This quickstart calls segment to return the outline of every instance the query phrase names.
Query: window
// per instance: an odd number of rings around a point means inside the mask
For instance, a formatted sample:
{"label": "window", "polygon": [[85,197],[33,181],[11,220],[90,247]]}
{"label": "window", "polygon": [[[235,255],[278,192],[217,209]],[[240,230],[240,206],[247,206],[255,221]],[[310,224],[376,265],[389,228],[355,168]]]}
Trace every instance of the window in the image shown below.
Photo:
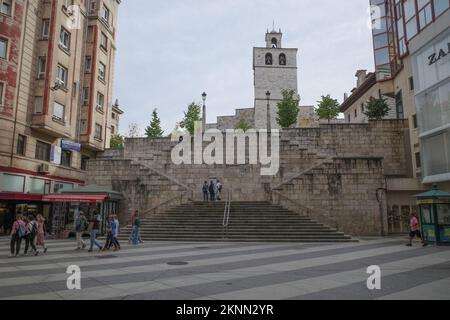
{"label": "window", "polygon": [[35,115],[39,115],[43,113],[43,97],[37,96],[35,98],[34,109],[34,113]]}
{"label": "window", "polygon": [[62,150],[61,155],[61,165],[66,167],[70,167],[71,165],[71,156],[72,156],[71,152],[66,150]]}
{"label": "window", "polygon": [[22,135],[19,134],[18,137],[17,146],[17,150],[16,150],[18,155],[25,156],[26,142],[26,137]]}
{"label": "window", "polygon": [[110,16],[110,11],[104,4],[100,13],[100,16],[102,20],[108,24],[109,24]]}
{"label": "window", "polygon": [[68,73],[67,68],[64,67],[60,65],[58,65],[57,68],[56,82],[64,88],[66,88],[67,84],[67,77]]}
{"label": "window", "polygon": [[81,159],[81,170],[87,170],[87,164],[90,159],[90,158],[86,156],[82,156]]}
{"label": "window", "polygon": [[271,53],[267,53],[265,57],[265,64],[268,65],[272,65],[273,63],[273,57]]}
{"label": "window", "polygon": [[5,59],[7,59],[7,52],[8,44],[8,40],[1,38],[0,39],[0,58]]}
{"label": "window", "polygon": [[36,143],[35,159],[49,162],[50,160],[51,145],[49,144],[38,141]]}
{"label": "window", "polygon": [[432,10],[431,3],[428,3],[424,8],[420,10],[418,15],[419,17],[419,25],[421,30],[424,29],[427,25],[431,23],[433,18],[432,15]]}
{"label": "window", "polygon": [[95,130],[94,139],[100,140],[101,142],[102,138],[102,126],[96,123],[95,126]]}
{"label": "window", "polygon": [[116,115],[113,111],[111,114],[112,119],[116,119]]}
{"label": "window", "polygon": [[415,129],[419,128],[418,127],[417,115],[413,115],[413,128]]}
{"label": "window", "polygon": [[285,66],[287,63],[286,55],[282,53],[281,55],[280,53],[279,60],[279,64]]}
{"label": "window", "polygon": [[49,37],[50,24],[50,20],[49,19],[45,19],[43,20],[42,21],[42,38],[43,40],[47,40]]}
{"label": "window", "polygon": [[411,77],[409,79],[409,86],[411,91],[415,90],[414,89],[414,79],[415,78]]}
{"label": "window", "polygon": [[434,4],[435,14],[436,17],[440,16],[441,14],[449,8],[449,1],[447,0],[434,0]]}
{"label": "window", "polygon": [[101,112],[103,112],[104,108],[104,95],[102,93],[98,92],[97,95],[97,110]]}
{"label": "window", "polygon": [[53,118],[54,118],[60,121],[64,121],[65,111],[65,106],[57,102],[54,103]]}
{"label": "window", "polygon": [[358,115],[357,110],[355,107],[354,113],[354,117],[357,118]]}
{"label": "window", "polygon": [[85,59],[85,71],[86,73],[90,73],[92,69],[92,60],[91,56],[86,56]]}
{"label": "window", "polygon": [[111,134],[114,135],[115,133],[115,127],[113,126],[111,126]]}
{"label": "window", "polygon": [[420,158],[420,152],[416,152],[416,165],[417,169],[422,168],[422,162]]}
{"label": "window", "polygon": [[348,124],[349,123],[351,122],[351,118],[349,114],[347,117]]}
{"label": "window", "polygon": [[106,75],[106,67],[101,61],[99,64],[99,74],[98,78],[103,81],[105,81]]}
{"label": "window", "polygon": [[0,82],[0,106],[4,105],[4,83]]}
{"label": "window", "polygon": [[396,109],[397,119],[404,119],[404,111],[403,104],[402,91],[399,91],[396,95],[395,99],[396,101]]}
{"label": "window", "polygon": [[84,87],[83,90],[83,105],[87,106],[89,103],[89,91],[90,93],[89,87]]}
{"label": "window", "polygon": [[272,48],[277,48],[278,47],[278,43],[276,38],[272,38],[271,42],[272,46]]}
{"label": "window", "polygon": [[12,10],[12,0],[0,0],[0,13],[11,16]]}
{"label": "window", "polygon": [[66,50],[70,50],[70,40],[71,36],[69,32],[66,29],[62,28],[61,27],[60,38],[60,47],[61,47]]}
{"label": "window", "polygon": [[39,57],[38,62],[38,71],[37,78],[41,80],[45,78],[46,64],[46,58],[44,57]]}
{"label": "window", "polygon": [[108,49],[108,39],[106,35],[102,31],[101,36],[100,43],[100,47],[107,51]]}
{"label": "window", "polygon": [[363,102],[361,105],[361,113],[364,113],[365,109],[364,104]]}

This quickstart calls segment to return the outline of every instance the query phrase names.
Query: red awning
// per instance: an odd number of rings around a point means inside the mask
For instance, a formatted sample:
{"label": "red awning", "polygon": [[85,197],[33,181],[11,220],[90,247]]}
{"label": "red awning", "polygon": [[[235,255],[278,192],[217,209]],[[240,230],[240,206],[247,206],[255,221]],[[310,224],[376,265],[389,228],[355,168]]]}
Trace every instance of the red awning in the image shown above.
{"label": "red awning", "polygon": [[53,194],[51,195],[47,195],[43,196],[43,201],[47,202],[58,203],[97,203],[101,204],[110,196],[107,194]]}
{"label": "red awning", "polygon": [[11,200],[28,201],[32,201],[41,202],[43,197],[43,195],[30,194],[18,193],[0,193],[0,200]]}

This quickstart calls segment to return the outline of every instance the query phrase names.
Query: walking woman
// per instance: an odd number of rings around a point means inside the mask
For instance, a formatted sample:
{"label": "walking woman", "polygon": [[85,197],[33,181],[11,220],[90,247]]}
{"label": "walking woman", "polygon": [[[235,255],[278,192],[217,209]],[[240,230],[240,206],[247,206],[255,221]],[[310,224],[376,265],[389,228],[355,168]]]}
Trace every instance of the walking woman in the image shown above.
{"label": "walking woman", "polygon": [[98,242],[96,238],[98,233],[100,232],[100,228],[101,216],[96,212],[98,211],[94,211],[93,216],[90,221],[90,227],[89,225],[90,231],[90,248],[88,252],[93,252],[93,249],[94,245],[98,247],[101,252],[103,249],[102,245]]}
{"label": "walking woman", "polygon": [[45,219],[40,213],[37,217],[37,231],[36,242],[36,246],[40,246],[43,247],[44,251],[42,252],[46,253],[47,251],[47,247],[45,241]]}
{"label": "walking woman", "polygon": [[23,220],[21,215],[17,215],[12,227],[10,247],[11,253],[10,257],[16,257],[19,255],[21,244],[22,239],[25,235],[26,231],[25,230],[25,224]]}
{"label": "walking woman", "polygon": [[39,254],[35,245],[36,242],[35,239],[37,235],[37,223],[35,218],[32,214],[27,218],[25,218],[26,226],[25,246],[24,255],[27,255],[30,245],[33,251],[32,254],[36,256]]}

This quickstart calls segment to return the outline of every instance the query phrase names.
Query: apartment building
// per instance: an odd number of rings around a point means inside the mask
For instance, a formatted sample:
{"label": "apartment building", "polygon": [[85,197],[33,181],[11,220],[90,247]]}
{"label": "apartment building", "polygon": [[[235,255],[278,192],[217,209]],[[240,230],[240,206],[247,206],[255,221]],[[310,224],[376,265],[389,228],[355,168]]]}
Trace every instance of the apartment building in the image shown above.
{"label": "apartment building", "polygon": [[388,200],[391,204],[390,218],[392,223],[392,230],[405,231],[404,223],[410,211],[415,210],[413,196],[417,191],[429,189],[431,183],[437,183],[441,189],[450,191],[450,136],[449,132],[450,114],[450,104],[448,84],[450,73],[449,60],[450,46],[448,48],[450,23],[450,0],[369,0],[372,7],[373,40],[375,72],[367,74],[364,69],[357,72],[357,85],[349,96],[345,95],[341,108],[348,123],[366,122],[367,118],[364,114],[366,104],[370,97],[384,97],[391,109],[386,118],[408,119],[409,125],[410,164],[409,169],[410,175],[393,179],[387,180]]}
{"label": "apartment building", "polygon": [[18,213],[38,211],[49,214],[50,205],[42,201],[43,195],[73,188],[84,184],[86,164],[98,152],[108,148],[111,135],[117,132],[121,110],[117,102],[113,104],[112,90],[114,70],[116,29],[118,11],[121,0],[0,0],[0,214],[5,211]]}

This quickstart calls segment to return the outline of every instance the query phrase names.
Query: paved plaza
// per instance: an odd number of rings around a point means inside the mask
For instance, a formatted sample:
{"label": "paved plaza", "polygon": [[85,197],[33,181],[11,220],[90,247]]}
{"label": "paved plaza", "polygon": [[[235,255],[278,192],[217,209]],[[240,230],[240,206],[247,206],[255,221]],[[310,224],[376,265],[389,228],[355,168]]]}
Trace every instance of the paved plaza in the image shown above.
{"label": "paved plaza", "polygon": [[[0,299],[119,299],[184,300],[250,300],[369,299],[450,299],[450,247],[422,247],[417,242],[413,248],[406,247],[404,238],[377,238],[348,244],[265,244],[243,243],[148,243],[135,247],[125,244],[121,252],[91,253],[74,250],[76,244],[72,241],[49,241],[49,253],[36,257],[8,258],[8,238],[0,238]],[[370,291],[367,287],[367,267],[377,265],[382,269],[381,290]],[[68,290],[66,269],[73,264],[81,268],[81,290]]]}

